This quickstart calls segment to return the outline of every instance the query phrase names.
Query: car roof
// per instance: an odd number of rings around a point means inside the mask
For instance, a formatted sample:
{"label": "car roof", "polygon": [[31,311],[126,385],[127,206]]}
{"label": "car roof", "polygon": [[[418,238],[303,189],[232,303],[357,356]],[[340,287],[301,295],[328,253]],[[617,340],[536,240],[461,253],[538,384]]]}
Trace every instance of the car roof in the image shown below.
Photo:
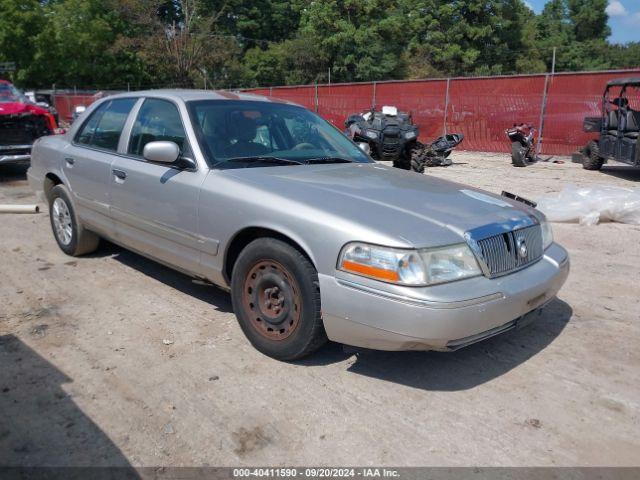
{"label": "car roof", "polygon": [[630,85],[639,85],[640,87],[640,77],[629,77],[625,78],[621,78],[612,80],[607,83],[607,87],[619,86]]}
{"label": "car roof", "polygon": [[138,97],[157,97],[175,100],[181,100],[185,102],[203,100],[236,100],[266,102],[272,102],[300,106],[295,103],[274,97],[270,97],[235,91],[219,90],[201,90],[179,89],[161,89],[157,90],[151,90],[130,92],[126,92],[111,96],[107,98],[129,97],[133,96]]}

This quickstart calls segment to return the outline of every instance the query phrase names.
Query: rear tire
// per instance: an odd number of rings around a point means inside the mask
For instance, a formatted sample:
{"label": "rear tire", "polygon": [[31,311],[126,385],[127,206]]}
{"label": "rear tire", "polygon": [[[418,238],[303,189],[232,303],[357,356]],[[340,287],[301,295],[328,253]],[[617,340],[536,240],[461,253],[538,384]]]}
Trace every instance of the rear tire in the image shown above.
{"label": "rear tire", "polygon": [[91,253],[97,249],[100,239],[98,235],[85,229],[77,218],[70,194],[66,186],[59,184],[54,187],[51,191],[49,202],[50,212],[50,220],[55,240],[62,251],[68,255],[74,256],[78,256]]}
{"label": "rear tire", "polygon": [[599,144],[595,141],[590,141],[587,145],[584,154],[584,158],[582,164],[584,169],[589,170],[600,170],[604,163],[604,158],[601,157],[599,151]]}
{"label": "rear tire", "polygon": [[231,293],[234,312],[245,335],[254,347],[265,355],[281,360],[295,360],[310,354],[324,344],[327,340],[321,316],[320,292],[317,271],[311,263],[302,253],[285,242],[272,238],[260,238],[250,243],[240,254],[233,268],[231,283]]}
{"label": "rear tire", "polygon": [[522,146],[521,142],[512,142],[512,164],[517,167],[527,167],[526,154],[526,148]]}

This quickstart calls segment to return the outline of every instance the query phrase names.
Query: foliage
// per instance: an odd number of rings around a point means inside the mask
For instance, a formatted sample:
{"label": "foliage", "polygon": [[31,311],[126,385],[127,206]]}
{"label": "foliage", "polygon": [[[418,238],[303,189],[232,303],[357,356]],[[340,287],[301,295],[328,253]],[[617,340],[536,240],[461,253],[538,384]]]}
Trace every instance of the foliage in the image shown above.
{"label": "foliage", "polygon": [[311,83],[331,81],[359,81],[447,76],[548,72],[555,47],[557,71],[588,70],[640,66],[640,43],[610,45],[606,0],[549,0],[540,16],[533,13],[522,0],[89,0],[0,0],[0,61],[15,61],[18,70],[11,77],[20,85],[32,87],[93,87],[117,89],[168,86],[199,87],[224,87]]}

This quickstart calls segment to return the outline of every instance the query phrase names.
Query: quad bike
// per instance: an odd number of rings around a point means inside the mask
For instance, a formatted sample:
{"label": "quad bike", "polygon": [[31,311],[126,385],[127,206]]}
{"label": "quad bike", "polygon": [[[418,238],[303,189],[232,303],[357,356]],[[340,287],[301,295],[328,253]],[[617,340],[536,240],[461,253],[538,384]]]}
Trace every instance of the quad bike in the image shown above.
{"label": "quad bike", "polygon": [[418,141],[419,129],[413,122],[411,114],[398,111],[396,107],[384,106],[381,111],[377,111],[373,108],[366,112],[350,115],[345,122],[345,134],[357,143],[368,146],[368,151],[375,160],[392,161],[394,167],[423,173],[426,166],[450,165],[451,161],[447,159],[452,150],[462,141],[463,136],[459,134],[446,135],[429,144],[424,144]]}
{"label": "quad bike", "polygon": [[524,124],[514,124],[512,128],[510,128],[505,131],[512,144],[512,164],[517,167],[524,167],[536,161],[535,148],[534,149],[536,128],[529,124]]}

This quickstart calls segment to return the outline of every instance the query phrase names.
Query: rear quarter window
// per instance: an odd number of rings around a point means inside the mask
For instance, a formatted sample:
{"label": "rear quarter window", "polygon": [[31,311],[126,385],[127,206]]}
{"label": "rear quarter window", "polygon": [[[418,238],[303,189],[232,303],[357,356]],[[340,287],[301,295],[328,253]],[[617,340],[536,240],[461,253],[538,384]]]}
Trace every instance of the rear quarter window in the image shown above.
{"label": "rear quarter window", "polygon": [[129,114],[137,99],[133,98],[117,99],[105,102],[94,111],[81,128],[76,137],[75,141],[79,144],[112,151],[116,151],[123,128]]}

